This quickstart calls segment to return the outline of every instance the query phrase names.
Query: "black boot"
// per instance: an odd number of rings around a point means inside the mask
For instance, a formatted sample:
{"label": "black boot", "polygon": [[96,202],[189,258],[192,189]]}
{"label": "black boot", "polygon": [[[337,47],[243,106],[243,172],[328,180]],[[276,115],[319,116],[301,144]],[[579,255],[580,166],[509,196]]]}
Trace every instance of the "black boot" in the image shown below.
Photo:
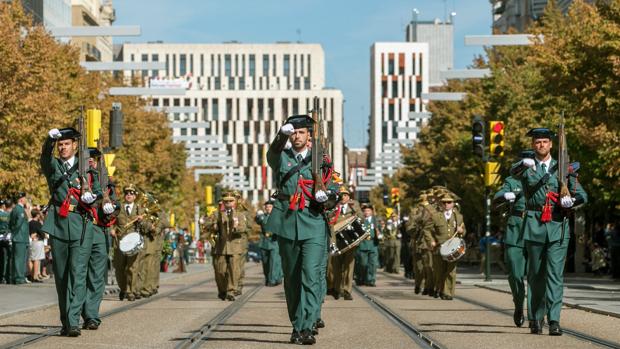
{"label": "black boot", "polygon": [[514,312],[513,317],[514,322],[517,327],[522,327],[523,324],[525,319],[524,318],[523,310],[521,307],[517,307]]}
{"label": "black boot", "polygon": [[561,336],[563,333],[558,321],[550,321],[549,324],[549,335],[554,336]]}

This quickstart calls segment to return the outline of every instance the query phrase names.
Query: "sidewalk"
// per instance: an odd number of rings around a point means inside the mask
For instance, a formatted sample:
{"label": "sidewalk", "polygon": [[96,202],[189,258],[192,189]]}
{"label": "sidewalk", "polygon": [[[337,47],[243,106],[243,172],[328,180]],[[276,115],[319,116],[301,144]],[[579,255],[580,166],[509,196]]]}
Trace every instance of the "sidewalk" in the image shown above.
{"label": "sidewalk", "polygon": [[[590,275],[567,274],[564,278],[564,297],[563,302],[566,306],[620,318],[620,282],[611,279],[607,277],[594,277]],[[507,275],[492,272],[491,281],[485,281],[484,275],[478,274],[478,267],[470,267],[466,266],[458,268],[457,279],[457,284],[466,285],[471,285],[488,289],[507,293],[511,293],[507,279]]]}
{"label": "sidewalk", "polygon": [[[0,284],[0,299],[3,299],[0,303],[0,318],[4,318],[19,313],[28,312],[50,307],[57,305],[57,296],[53,278],[44,281],[44,283],[35,283],[19,285],[12,285]],[[175,273],[169,272],[160,274],[160,278],[161,282],[175,279],[189,275],[206,271],[213,267],[209,264],[189,264],[187,267],[187,273]],[[115,285],[106,286],[105,294],[113,294],[118,293],[118,287]]]}

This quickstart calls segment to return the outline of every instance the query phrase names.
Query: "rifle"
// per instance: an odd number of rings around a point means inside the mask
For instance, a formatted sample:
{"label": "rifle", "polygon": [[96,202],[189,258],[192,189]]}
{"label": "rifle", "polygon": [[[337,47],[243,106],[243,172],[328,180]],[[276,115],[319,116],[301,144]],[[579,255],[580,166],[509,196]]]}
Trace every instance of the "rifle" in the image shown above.
{"label": "rifle", "polygon": [[99,137],[97,141],[97,149],[100,151],[101,155],[98,162],[97,166],[99,171],[99,179],[100,185],[103,195],[103,199],[102,206],[107,203],[111,203],[112,202],[109,195],[108,190],[109,180],[106,163],[105,162],[105,157],[103,153],[103,150],[101,134],[101,128],[99,131]]}
{"label": "rifle", "polygon": [[322,179],[322,168],[325,149],[325,139],[322,127],[322,117],[319,105],[319,98],[314,96],[313,103],[313,107],[311,114],[315,124],[312,140],[311,157],[311,170],[314,182],[313,194],[316,194],[320,190],[325,191],[325,186]]}
{"label": "rifle", "polygon": [[569,172],[569,158],[567,146],[566,141],[565,129],[564,124],[564,111],[561,114],[561,121],[559,126],[558,137],[558,169],[557,174],[559,186],[559,198],[570,196],[570,192],[567,185]]}
{"label": "rifle", "polygon": [[83,105],[80,109],[80,115],[78,118],[78,130],[81,135],[79,139],[78,158],[78,165],[79,163],[78,173],[80,181],[81,194],[88,192],[92,192],[87,176],[88,174],[89,165],[88,161],[90,156],[89,151],[87,144],[87,134],[85,124],[85,119],[83,113]]}

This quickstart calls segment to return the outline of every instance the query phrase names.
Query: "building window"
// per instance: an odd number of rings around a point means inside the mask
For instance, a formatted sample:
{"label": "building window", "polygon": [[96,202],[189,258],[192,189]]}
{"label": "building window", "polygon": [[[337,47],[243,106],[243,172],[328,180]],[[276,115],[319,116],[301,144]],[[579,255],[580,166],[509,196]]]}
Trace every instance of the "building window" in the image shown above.
{"label": "building window", "polygon": [[230,54],[226,54],[224,57],[225,65],[225,76],[227,76],[227,77],[231,76],[231,56]]}
{"label": "building window", "polygon": [[163,101],[163,106],[165,107],[169,106],[169,100],[168,98],[164,98]]}
{"label": "building window", "polygon": [[310,79],[309,77],[305,77],[304,80],[304,89],[306,90],[310,90]]}
{"label": "building window", "polygon": [[395,108],[394,104],[393,103],[389,103],[388,106],[388,120],[394,120]]}
{"label": "building window", "polygon": [[213,120],[218,120],[219,118],[219,104],[218,99],[213,99],[212,102],[212,112]]}
{"label": "building window", "polygon": [[214,56],[213,54],[209,56],[211,57],[210,60],[210,75],[212,76],[216,75],[214,74],[215,64]]}
{"label": "building window", "polygon": [[229,126],[227,121],[223,122],[223,141],[226,143],[228,143],[229,130]]}
{"label": "building window", "polygon": [[159,106],[159,99],[156,98],[152,100],[152,106],[155,107]]}
{"label": "building window", "polygon": [[298,98],[294,98],[292,99],[293,103],[293,115],[297,115],[299,112],[299,102]]}
{"label": "building window", "polygon": [[394,59],[393,55],[390,55],[388,59],[388,75],[394,75]]}
{"label": "building window", "polygon": [[295,90],[299,90],[300,88],[300,79],[299,77],[295,77],[294,80],[294,88]]}
{"label": "building window", "polygon": [[[185,128],[181,128],[180,131],[181,136],[187,136],[187,129]],[[175,115],[175,119],[176,121],[176,117]]]}
{"label": "building window", "polygon": [[284,76],[288,76],[287,77],[290,75],[290,55],[286,54],[284,56],[283,66],[284,72]]}
{"label": "building window", "polygon": [[226,115],[225,117],[229,120],[231,120],[233,115],[232,111],[233,107],[233,104],[232,99],[228,98],[226,100]]}
{"label": "building window", "polygon": [[180,105],[180,99],[178,98],[174,98],[173,101],[173,106],[175,107],[179,107]]}
{"label": "building window", "polygon": [[422,81],[416,81],[416,96],[417,98],[421,98],[422,85]]}
{"label": "building window", "polygon": [[270,120],[273,120],[274,118],[274,100],[273,98],[269,98],[268,101],[268,116]]}
{"label": "building window", "polygon": [[180,54],[179,61],[180,68],[179,73],[180,76],[185,76],[187,73],[187,58],[186,54]]}
{"label": "building window", "polygon": [[382,97],[385,98],[388,96],[388,89],[387,80],[382,80],[381,87],[382,93]]}
{"label": "building window", "polygon": [[239,79],[238,88],[240,90],[245,90],[245,79],[244,77],[240,77]]}
{"label": "building window", "polygon": [[237,76],[239,75],[239,55],[236,54],[234,60],[235,58],[235,68],[234,75]]}
{"label": "building window", "polygon": [[405,54],[403,53],[399,53],[399,75],[404,75],[405,67]]}
{"label": "building window", "polygon": [[258,101],[258,117],[260,120],[264,119],[264,100],[261,98],[259,98]]}
{"label": "building window", "polygon": [[200,76],[204,76],[204,55],[202,54],[200,54]]}
{"label": "building window", "polygon": [[263,76],[268,76],[269,74],[269,55],[265,54],[263,56]]}
{"label": "building window", "polygon": [[397,98],[398,96],[398,82],[395,78],[392,82],[392,98]]}
{"label": "building window", "polygon": [[173,68],[172,72],[174,77],[178,76],[177,75],[177,70],[176,59],[176,55],[173,54],[172,56],[173,60]]}
{"label": "building window", "polygon": [[234,82],[235,78],[233,77],[229,77],[228,82],[228,89],[230,90],[234,90],[235,88],[235,80]]}
{"label": "building window", "polygon": [[[141,62],[148,62],[148,54],[142,54],[141,57]],[[142,70],[142,77],[144,77],[148,76],[148,70]]]}
{"label": "building window", "polygon": [[202,103],[201,101],[202,107],[203,121],[206,121],[208,117],[208,99],[202,99]]}
{"label": "building window", "polygon": [[252,141],[250,138],[250,129],[249,122],[245,121],[247,122],[244,122],[244,133],[245,143],[251,143]]}
{"label": "building window", "polygon": [[198,129],[196,128],[192,128],[191,131],[191,135],[193,136],[197,136],[198,134]]}
{"label": "building window", "polygon": [[300,55],[301,70],[299,75],[302,76],[304,75],[304,56],[306,55],[301,54],[303,55]]}
{"label": "building window", "polygon": [[287,118],[289,115],[288,104],[288,100],[289,99],[285,98],[283,99],[282,100],[282,111],[283,115],[282,116],[283,118]]}
{"label": "building window", "polygon": [[192,54],[190,54],[190,66],[189,71],[192,76],[194,75],[194,55]]}
{"label": "building window", "polygon": [[221,88],[221,82],[220,77],[215,77],[214,80],[214,89],[216,90],[220,90]]}
{"label": "building window", "polygon": [[247,117],[248,119],[252,119],[253,105],[253,99],[249,98],[248,100],[247,98]]}
{"label": "building window", "polygon": [[293,55],[293,76],[298,76],[297,69],[297,55]]}
{"label": "building window", "polygon": [[309,53],[307,56],[307,66],[308,64],[307,76],[310,77],[311,75],[311,56]]}
{"label": "building window", "polygon": [[275,53],[272,57],[273,65],[273,74],[271,75],[275,76],[277,75],[276,70],[276,56]]}
{"label": "building window", "polygon": [[249,75],[252,77],[256,76],[255,75],[255,56],[256,55],[253,54],[249,55]]}
{"label": "building window", "polygon": [[166,73],[166,77],[169,77],[170,76],[169,71],[169,56],[167,53],[165,57]]}
{"label": "building window", "polygon": [[[158,54],[152,54],[151,57],[151,61],[154,62],[159,62],[159,58]],[[158,70],[152,70],[151,74],[153,77],[157,77],[159,74],[158,75]]]}
{"label": "building window", "polygon": [[242,62],[241,65],[241,71],[237,73],[241,76],[245,76],[246,64],[245,59],[246,55],[244,54],[242,54],[241,57]]}

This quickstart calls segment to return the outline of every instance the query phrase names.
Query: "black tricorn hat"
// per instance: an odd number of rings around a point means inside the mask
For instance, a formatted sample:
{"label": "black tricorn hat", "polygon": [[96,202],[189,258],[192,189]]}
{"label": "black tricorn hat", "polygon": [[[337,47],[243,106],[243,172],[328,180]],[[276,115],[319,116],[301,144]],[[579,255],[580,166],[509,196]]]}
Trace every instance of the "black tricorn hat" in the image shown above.
{"label": "black tricorn hat", "polygon": [[92,158],[102,157],[102,153],[98,150],[100,149],[94,148],[89,148],[89,156]]}
{"label": "black tricorn hat", "polygon": [[368,208],[374,210],[374,208],[372,204],[368,203],[363,203],[361,206],[361,208],[362,210]]}
{"label": "black tricorn hat", "polygon": [[60,140],[72,139],[76,140],[80,138],[81,134],[74,128],[70,127],[66,128],[59,129],[61,136],[59,139]]}
{"label": "black tricorn hat", "polygon": [[523,150],[520,154],[520,158],[524,159],[527,158],[534,159],[535,157],[535,152],[532,150]]}
{"label": "black tricorn hat", "polygon": [[301,115],[295,115],[288,117],[289,118],[285,121],[285,125],[286,123],[291,124],[293,125],[295,129],[304,128],[308,128],[309,131],[312,131],[314,124],[314,119],[312,119],[309,115],[303,114]]}
{"label": "black tricorn hat", "polygon": [[532,137],[533,139],[546,138],[551,139],[555,137],[555,133],[549,129],[547,128],[534,128],[530,130],[529,130],[526,135]]}
{"label": "black tricorn hat", "polygon": [[273,199],[271,199],[267,201],[263,204],[266,205],[274,205],[274,203],[275,203]]}

